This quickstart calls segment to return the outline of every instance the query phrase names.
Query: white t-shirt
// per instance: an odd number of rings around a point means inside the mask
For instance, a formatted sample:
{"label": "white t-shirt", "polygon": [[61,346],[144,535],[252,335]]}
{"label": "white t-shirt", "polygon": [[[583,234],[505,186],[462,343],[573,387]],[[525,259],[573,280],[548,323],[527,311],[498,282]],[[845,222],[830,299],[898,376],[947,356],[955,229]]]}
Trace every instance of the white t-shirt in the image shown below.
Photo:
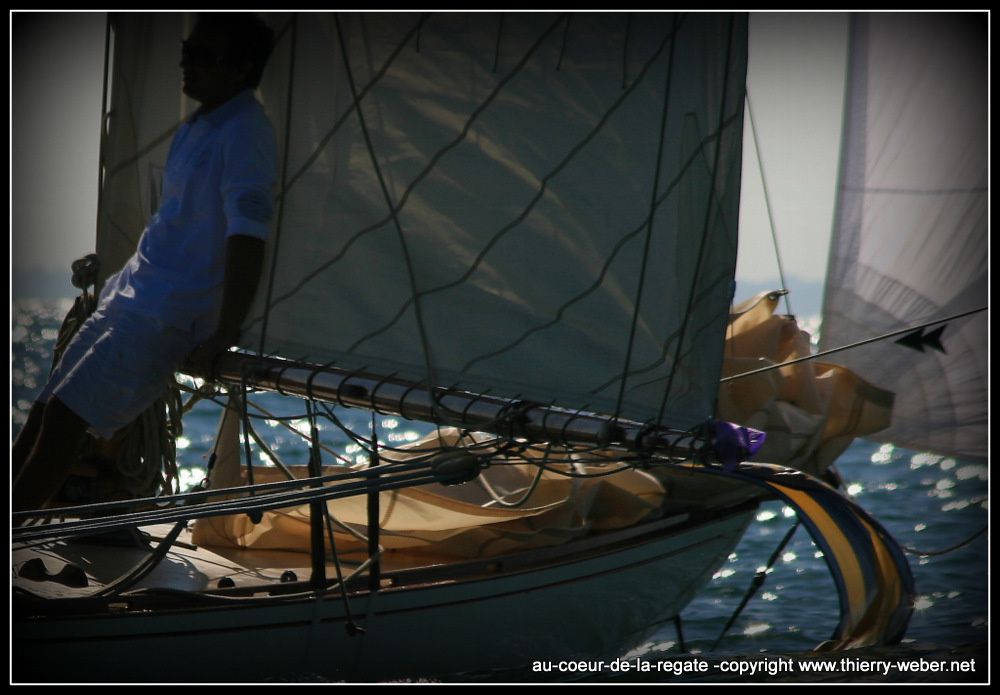
{"label": "white t-shirt", "polygon": [[119,273],[109,278],[101,294],[101,306],[107,312],[122,310],[155,316],[166,325],[190,332],[197,341],[209,337],[216,329],[221,301],[225,267],[226,240],[234,234],[266,239],[273,219],[277,163],[277,147],[273,127],[252,91],[246,90],[207,114],[196,113],[180,127],[172,142],[164,170],[160,209],[149,219],[136,251]]}

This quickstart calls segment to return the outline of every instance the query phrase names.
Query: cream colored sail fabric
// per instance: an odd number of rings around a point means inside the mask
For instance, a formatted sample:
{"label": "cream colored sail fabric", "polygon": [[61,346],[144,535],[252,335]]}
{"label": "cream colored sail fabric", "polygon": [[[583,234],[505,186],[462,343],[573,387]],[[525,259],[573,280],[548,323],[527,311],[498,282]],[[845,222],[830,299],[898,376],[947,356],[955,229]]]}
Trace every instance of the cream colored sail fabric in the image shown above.
{"label": "cream colored sail fabric", "polygon": [[[885,429],[889,424],[894,403],[892,394],[869,383],[841,365],[812,360],[722,383],[719,392],[719,418],[767,432],[767,440],[753,460],[781,464],[819,477],[850,444],[854,438],[871,436]],[[723,376],[731,376],[811,355],[809,334],[799,328],[792,317],[775,314],[779,299],[776,293],[763,293],[736,307],[727,342]]]}
{"label": "cream colored sail fabric", "polygon": [[[545,471],[532,492],[531,488],[539,469],[532,462],[545,448],[541,447],[520,464],[489,466],[479,480],[456,486],[432,485],[380,493],[380,540],[383,547],[427,558],[476,558],[556,544],[594,532],[622,528],[660,515],[738,503],[758,495],[758,489],[742,482],[701,476],[677,468],[652,468],[648,473],[630,468],[608,476],[580,479]],[[820,476],[856,436],[865,436],[888,425],[892,397],[835,365],[806,363],[723,384],[719,392],[720,417],[767,431],[769,439],[755,460],[781,463]],[[809,336],[798,330],[793,319],[773,314],[778,300],[762,295],[736,309],[726,347],[725,374],[735,374],[808,354]],[[254,525],[246,514],[197,520],[194,542],[211,546],[309,551],[309,506],[265,513],[262,522]],[[339,550],[366,552],[367,504],[365,495],[327,502],[331,516],[355,532],[354,536],[339,525],[336,540]],[[210,480],[213,489],[246,485],[246,475],[239,462],[238,417],[229,417],[221,427],[219,457]],[[456,430],[442,430],[411,446],[409,454],[386,454],[387,459],[400,460],[442,447],[475,446],[478,454],[488,453],[486,434],[470,434],[460,440]],[[587,465],[576,464],[568,454],[548,459],[553,468],[581,473],[621,468],[614,452],[605,453],[606,465],[594,466],[594,452],[587,453]],[[254,477],[258,483],[285,479],[275,468],[256,467]],[[498,505],[483,481],[507,501],[525,500],[513,509]],[[297,477],[306,477],[306,472],[298,468]]]}
{"label": "cream colored sail fabric", "polygon": [[[821,349],[829,349],[984,307],[988,304],[987,183],[987,28],[984,14],[860,14],[852,16],[846,114],[838,205],[824,305]],[[986,311],[914,332],[904,344],[888,340],[837,354],[837,359],[867,380],[897,394],[892,424],[874,438],[913,448],[983,460],[987,453],[987,315]]]}
{"label": "cream colored sail fabric", "polygon": [[[658,515],[664,494],[663,486],[649,474],[632,469],[611,476],[586,479],[571,478],[547,470],[535,484],[538,468],[526,463],[490,467],[478,480],[458,486],[427,485],[379,493],[381,547],[438,558],[469,558],[495,556],[507,552],[562,543],[593,531],[626,527],[648,517]],[[310,506],[306,505],[264,514],[261,522],[254,525],[246,514],[197,520],[193,540],[200,545],[238,547],[259,550],[290,550],[307,552],[310,546]],[[337,523],[334,536],[339,552],[367,552],[367,496],[360,495],[327,502],[328,511]],[[228,417],[222,424],[219,437],[229,445],[223,445],[210,482],[215,489],[246,484],[245,469],[241,469],[235,437],[238,433],[238,417]],[[489,437],[474,434],[461,437],[455,429],[444,429],[407,448],[410,453],[386,453],[386,459],[403,460],[445,447],[478,446],[478,454],[488,453],[480,444]],[[257,467],[254,476],[257,483],[286,479],[277,469]],[[553,468],[579,473],[600,470],[592,466],[575,465],[565,456],[564,463],[549,461]],[[497,497],[511,503],[526,497],[522,505],[507,508],[496,503]],[[296,477],[307,477],[305,469],[295,468]]]}

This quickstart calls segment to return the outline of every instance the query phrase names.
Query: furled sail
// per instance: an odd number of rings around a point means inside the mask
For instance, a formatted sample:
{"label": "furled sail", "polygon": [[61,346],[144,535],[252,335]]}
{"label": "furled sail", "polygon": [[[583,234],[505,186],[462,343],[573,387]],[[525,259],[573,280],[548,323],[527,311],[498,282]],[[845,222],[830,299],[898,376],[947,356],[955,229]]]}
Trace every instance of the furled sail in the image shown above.
{"label": "furled sail", "polygon": [[988,305],[987,194],[987,28],[981,14],[860,14],[851,17],[847,102],[838,202],[824,305],[821,349],[831,349],[913,326],[929,325],[895,341],[887,340],[840,353],[836,359],[872,383],[896,393],[892,425],[873,437],[912,448],[977,459],[987,458],[987,311],[976,311]]}

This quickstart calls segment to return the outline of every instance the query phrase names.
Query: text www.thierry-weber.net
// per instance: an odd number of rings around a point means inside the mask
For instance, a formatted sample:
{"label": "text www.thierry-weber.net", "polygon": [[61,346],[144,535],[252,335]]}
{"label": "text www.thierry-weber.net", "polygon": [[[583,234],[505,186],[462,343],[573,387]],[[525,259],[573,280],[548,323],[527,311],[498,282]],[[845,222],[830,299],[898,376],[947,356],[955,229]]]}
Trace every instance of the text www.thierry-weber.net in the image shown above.
{"label": "text www.thierry-weber.net", "polygon": [[571,661],[536,661],[532,663],[532,670],[539,673],[618,674],[664,673],[676,676],[726,674],[739,678],[793,674],[852,674],[865,675],[880,674],[884,676],[895,674],[967,674],[976,672],[975,658],[954,661],[919,658],[912,659],[874,660],[845,657],[837,659],[794,659],[787,656],[762,659],[707,660],[695,658],[656,661],[619,659],[610,662],[585,660]]}

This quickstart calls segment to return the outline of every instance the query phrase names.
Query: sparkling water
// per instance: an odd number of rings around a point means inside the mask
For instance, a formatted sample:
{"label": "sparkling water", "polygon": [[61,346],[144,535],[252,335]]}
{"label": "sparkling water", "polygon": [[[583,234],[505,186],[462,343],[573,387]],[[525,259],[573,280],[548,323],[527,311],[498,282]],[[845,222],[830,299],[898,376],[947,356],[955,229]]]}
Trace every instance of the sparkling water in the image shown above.
{"label": "sparkling water", "polygon": [[[903,646],[932,644],[949,647],[986,643],[988,630],[988,534],[975,535],[988,525],[988,470],[986,465],[857,440],[836,463],[851,496],[882,523],[905,549],[936,552],[959,546],[940,555],[907,554],[919,596]],[[769,573],[764,584],[719,643],[715,654],[802,653],[830,638],[838,622],[839,602],[836,588],[818,548],[813,545],[805,528],[800,527]],[[794,512],[781,502],[763,503],[741,543],[682,615],[682,634],[688,652],[707,655],[759,569],[764,565],[795,520]],[[12,306],[12,435],[16,436],[49,370],[55,338],[70,301],[17,300]],[[286,464],[306,464],[307,453],[297,432],[308,432],[304,404],[295,400],[265,394],[256,399],[270,413],[257,428]],[[184,419],[184,432],[178,442],[184,488],[202,481],[220,413],[217,404],[204,400]],[[418,439],[428,428],[404,419],[378,415],[375,422],[380,440],[389,446]],[[671,623],[632,654],[649,660],[680,654],[677,630]],[[322,433],[324,441],[347,462],[364,461],[364,450],[330,426]],[[351,428],[364,433],[371,429],[371,415],[363,411],[338,408],[335,413]],[[267,457],[254,445],[255,456]]]}

